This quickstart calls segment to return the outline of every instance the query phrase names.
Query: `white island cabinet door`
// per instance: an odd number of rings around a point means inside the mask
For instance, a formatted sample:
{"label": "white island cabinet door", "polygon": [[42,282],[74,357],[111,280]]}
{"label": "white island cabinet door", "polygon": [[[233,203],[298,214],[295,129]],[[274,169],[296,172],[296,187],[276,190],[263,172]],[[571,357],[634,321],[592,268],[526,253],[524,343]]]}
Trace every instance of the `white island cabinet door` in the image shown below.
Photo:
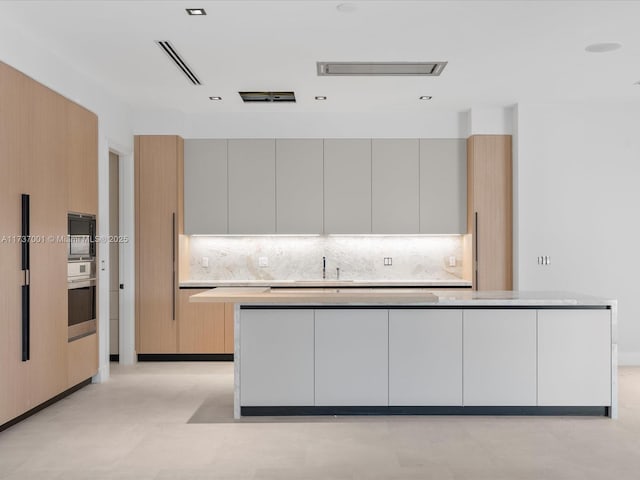
{"label": "white island cabinet door", "polygon": [[230,234],[271,234],[276,233],[275,153],[275,139],[233,139],[228,141],[228,221]]}
{"label": "white island cabinet door", "polygon": [[315,312],[315,406],[388,406],[388,309],[322,309]]}
{"label": "white island cabinet door", "polygon": [[377,234],[419,234],[419,229],[419,141],[415,139],[372,139],[372,233]]}
{"label": "white island cabinet door", "polygon": [[538,398],[540,406],[611,406],[611,315],[610,310],[538,310]]}
{"label": "white island cabinet door", "polygon": [[465,406],[536,406],[536,310],[496,309],[463,310],[463,376],[464,380],[463,399]]}
{"label": "white island cabinet door", "polygon": [[314,401],[314,311],[310,309],[266,309],[264,310],[242,310],[240,317],[240,347],[241,351],[240,370],[240,406],[312,406]]}
{"label": "white island cabinet door", "polygon": [[325,139],[324,144],[324,233],[331,234],[362,234],[371,233],[371,139]]}
{"label": "white island cabinet door", "polygon": [[427,309],[417,310],[398,310],[390,309],[389,314],[389,406],[462,406],[462,310]]}
{"label": "white island cabinet door", "polygon": [[323,230],[323,143],[322,139],[277,139],[276,144],[276,206],[277,234],[321,234]]}

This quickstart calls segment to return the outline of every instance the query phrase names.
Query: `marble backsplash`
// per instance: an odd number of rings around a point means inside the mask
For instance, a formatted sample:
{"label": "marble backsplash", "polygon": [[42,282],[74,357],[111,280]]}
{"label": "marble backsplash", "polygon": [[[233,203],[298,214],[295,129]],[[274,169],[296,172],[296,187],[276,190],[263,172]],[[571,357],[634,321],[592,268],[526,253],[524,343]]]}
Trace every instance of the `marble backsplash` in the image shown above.
{"label": "marble backsplash", "polygon": [[[462,280],[463,270],[463,236],[317,236],[189,236],[189,275],[180,275],[192,281],[322,280],[322,256],[326,257],[326,279],[336,280],[336,268],[340,268],[340,280],[351,280],[452,281]],[[392,266],[384,266],[384,257],[392,258]],[[203,265],[203,257],[208,258],[208,267]],[[455,266],[450,266],[451,257],[455,257]],[[264,263],[266,258],[267,266],[260,266],[260,260]]]}

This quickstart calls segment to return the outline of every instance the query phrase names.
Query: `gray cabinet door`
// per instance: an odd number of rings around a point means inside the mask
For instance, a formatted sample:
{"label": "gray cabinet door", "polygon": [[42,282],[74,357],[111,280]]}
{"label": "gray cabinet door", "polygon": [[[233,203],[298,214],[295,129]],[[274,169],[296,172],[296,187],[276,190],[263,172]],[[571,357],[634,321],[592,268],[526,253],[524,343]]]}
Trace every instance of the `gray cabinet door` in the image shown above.
{"label": "gray cabinet door", "polygon": [[192,139],[184,141],[184,210],[185,234],[228,234],[227,167],[227,139]]}
{"label": "gray cabinet door", "polygon": [[240,348],[242,359],[240,363],[240,401],[242,406],[312,406],[314,401],[314,311],[309,309],[305,310],[242,310],[240,318]]}
{"label": "gray cabinet door", "polygon": [[277,139],[276,146],[276,233],[307,234],[320,234],[323,230],[323,143],[322,139]]}
{"label": "gray cabinet door", "polygon": [[389,405],[462,406],[462,310],[423,309],[409,310],[389,309]]}
{"label": "gray cabinet door", "polygon": [[467,162],[466,153],[466,141],[462,139],[420,139],[420,233],[427,234],[461,234],[466,233],[467,178],[466,167]]}
{"label": "gray cabinet door", "polygon": [[478,310],[463,310],[463,398],[465,406],[533,406],[537,405],[536,318],[536,310]]}
{"label": "gray cabinet door", "polygon": [[372,144],[372,232],[383,234],[415,234],[419,232],[419,141],[415,139],[373,139]]}
{"label": "gray cabinet door", "polygon": [[593,406],[611,406],[611,310],[538,310],[538,405],[543,406],[564,406],[568,405]]}
{"label": "gray cabinet door", "polygon": [[275,212],[275,139],[234,139],[228,141],[229,233],[234,234],[266,234],[275,233],[276,229]]}
{"label": "gray cabinet door", "polygon": [[388,406],[388,310],[376,309],[340,309],[332,310],[315,310],[315,406]]}
{"label": "gray cabinet door", "polygon": [[335,233],[352,234],[371,233],[371,139],[325,139],[324,144],[324,227],[325,233]]}

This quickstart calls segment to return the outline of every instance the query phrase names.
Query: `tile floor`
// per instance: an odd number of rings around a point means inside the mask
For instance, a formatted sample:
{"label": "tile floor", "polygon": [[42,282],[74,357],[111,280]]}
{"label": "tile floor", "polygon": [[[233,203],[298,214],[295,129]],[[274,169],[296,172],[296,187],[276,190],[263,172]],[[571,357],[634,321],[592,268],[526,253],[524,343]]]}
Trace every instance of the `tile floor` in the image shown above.
{"label": "tile floor", "polygon": [[432,479],[514,480],[525,479],[640,479],[640,368],[620,369],[620,420],[588,417],[353,417],[273,418],[232,420],[232,363],[143,363],[125,369],[113,364],[111,380],[106,384],[89,386],[0,434],[0,480],[56,479],[63,480],[96,479],[166,480],[185,479],[337,479],[341,480]]}

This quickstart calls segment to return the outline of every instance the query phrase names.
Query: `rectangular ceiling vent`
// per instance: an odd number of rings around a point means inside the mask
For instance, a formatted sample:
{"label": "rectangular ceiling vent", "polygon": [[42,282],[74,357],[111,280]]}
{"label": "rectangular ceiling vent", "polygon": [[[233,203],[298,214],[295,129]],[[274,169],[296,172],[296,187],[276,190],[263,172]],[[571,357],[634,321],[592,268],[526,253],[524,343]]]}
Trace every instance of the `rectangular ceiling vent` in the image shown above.
{"label": "rectangular ceiling vent", "polygon": [[295,93],[292,91],[264,92],[256,91],[251,92],[238,92],[244,102],[296,102]]}
{"label": "rectangular ceiling vent", "polygon": [[197,85],[201,85],[201,82],[182,57],[178,54],[176,50],[169,41],[156,41],[156,43],[168,56],[178,68],[179,68],[192,84]]}
{"label": "rectangular ceiling vent", "polygon": [[319,76],[439,76],[448,62],[317,62],[317,72]]}

